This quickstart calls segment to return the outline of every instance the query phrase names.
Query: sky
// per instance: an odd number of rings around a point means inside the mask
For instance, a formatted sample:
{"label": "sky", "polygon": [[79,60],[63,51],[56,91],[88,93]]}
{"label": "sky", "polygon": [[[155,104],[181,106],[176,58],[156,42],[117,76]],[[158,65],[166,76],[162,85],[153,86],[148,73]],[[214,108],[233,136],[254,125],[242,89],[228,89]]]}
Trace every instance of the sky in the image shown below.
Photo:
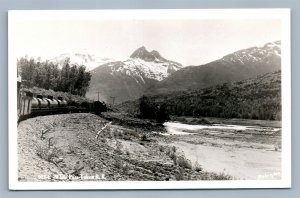
{"label": "sky", "polygon": [[268,42],[276,41],[281,39],[281,27],[280,20],[270,19],[191,19],[165,19],[161,20],[157,19],[117,20],[83,20],[55,19],[46,21],[40,20],[18,20],[15,24],[15,30],[12,35],[15,45],[13,50],[19,58],[26,55],[30,57],[40,57],[43,59],[51,59],[63,53],[74,52],[84,50],[90,50],[98,56],[103,57],[113,58],[117,60],[122,60],[128,58],[134,50],[144,45],[148,51],[156,50],[166,59],[178,62],[186,66],[191,65],[201,65],[215,60],[235,51],[255,46],[261,46]]}

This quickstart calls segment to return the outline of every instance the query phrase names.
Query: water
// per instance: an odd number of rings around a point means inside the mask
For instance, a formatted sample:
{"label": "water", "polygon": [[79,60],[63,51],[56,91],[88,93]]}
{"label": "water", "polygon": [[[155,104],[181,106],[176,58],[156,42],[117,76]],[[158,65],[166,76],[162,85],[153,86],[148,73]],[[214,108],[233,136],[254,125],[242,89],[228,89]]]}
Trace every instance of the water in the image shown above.
{"label": "water", "polygon": [[[177,122],[165,122],[164,125],[167,131],[167,134],[164,135],[189,135],[194,133],[201,129],[217,129],[234,130],[238,130],[242,131],[250,129],[255,130],[264,130],[275,131],[273,132],[280,130],[280,128],[273,128],[267,127],[253,126],[233,125],[218,124],[210,125],[195,125],[185,124]],[[190,132],[185,132],[188,130]]]}

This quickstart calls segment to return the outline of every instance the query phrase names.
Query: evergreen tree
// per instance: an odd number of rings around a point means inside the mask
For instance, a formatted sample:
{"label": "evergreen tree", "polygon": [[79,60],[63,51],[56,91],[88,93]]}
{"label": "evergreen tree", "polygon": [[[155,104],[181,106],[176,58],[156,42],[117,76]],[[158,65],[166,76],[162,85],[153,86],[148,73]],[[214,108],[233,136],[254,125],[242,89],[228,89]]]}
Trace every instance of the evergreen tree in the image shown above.
{"label": "evergreen tree", "polygon": [[70,65],[70,59],[66,59],[61,69],[60,70],[58,65],[48,61],[43,62],[39,60],[29,59],[25,57],[18,60],[17,64],[18,70],[22,78],[23,83],[26,87],[30,88],[34,86],[46,89],[52,89],[55,91],[59,91],[68,92],[76,95],[85,96],[91,79],[91,75],[90,72],[87,72],[85,66]]}

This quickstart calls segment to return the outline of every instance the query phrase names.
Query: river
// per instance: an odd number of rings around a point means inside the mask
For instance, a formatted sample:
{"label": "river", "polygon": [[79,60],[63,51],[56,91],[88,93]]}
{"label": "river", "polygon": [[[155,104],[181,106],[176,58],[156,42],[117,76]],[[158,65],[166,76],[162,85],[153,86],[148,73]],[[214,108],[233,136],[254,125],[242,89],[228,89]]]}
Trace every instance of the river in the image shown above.
{"label": "river", "polygon": [[167,134],[165,135],[186,135],[196,133],[200,131],[198,130],[205,129],[217,129],[232,130],[243,131],[248,130],[252,130],[259,131],[257,130],[263,131],[261,130],[266,131],[266,130],[275,132],[280,130],[281,128],[266,127],[254,126],[234,125],[215,124],[211,125],[195,125],[185,124],[177,122],[165,122],[164,125],[167,131]]}
{"label": "river", "polygon": [[[231,175],[237,179],[280,179],[281,175],[281,152],[280,148],[281,136],[274,134],[281,129],[279,128],[255,126],[231,125],[218,124],[212,125],[192,125],[175,122],[167,122],[164,123],[167,133],[165,133],[166,138],[170,137],[172,141],[167,144],[170,145],[175,146],[185,154],[185,155],[193,164],[197,162],[202,166],[204,170],[220,173],[224,172]],[[268,133],[273,134],[274,135],[268,137]],[[264,132],[264,134],[259,134],[260,132]]]}

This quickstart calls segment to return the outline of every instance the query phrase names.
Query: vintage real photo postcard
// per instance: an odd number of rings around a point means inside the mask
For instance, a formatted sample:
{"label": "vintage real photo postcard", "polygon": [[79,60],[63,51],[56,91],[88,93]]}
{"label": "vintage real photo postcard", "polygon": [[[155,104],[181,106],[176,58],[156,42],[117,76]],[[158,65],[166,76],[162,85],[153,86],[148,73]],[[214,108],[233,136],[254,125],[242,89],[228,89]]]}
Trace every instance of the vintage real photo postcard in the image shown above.
{"label": "vintage real photo postcard", "polygon": [[16,190],[69,189],[143,189],[248,188],[291,188],[291,116],[290,9],[193,9],[189,10],[112,10],[8,11],[9,65],[9,189]]}

